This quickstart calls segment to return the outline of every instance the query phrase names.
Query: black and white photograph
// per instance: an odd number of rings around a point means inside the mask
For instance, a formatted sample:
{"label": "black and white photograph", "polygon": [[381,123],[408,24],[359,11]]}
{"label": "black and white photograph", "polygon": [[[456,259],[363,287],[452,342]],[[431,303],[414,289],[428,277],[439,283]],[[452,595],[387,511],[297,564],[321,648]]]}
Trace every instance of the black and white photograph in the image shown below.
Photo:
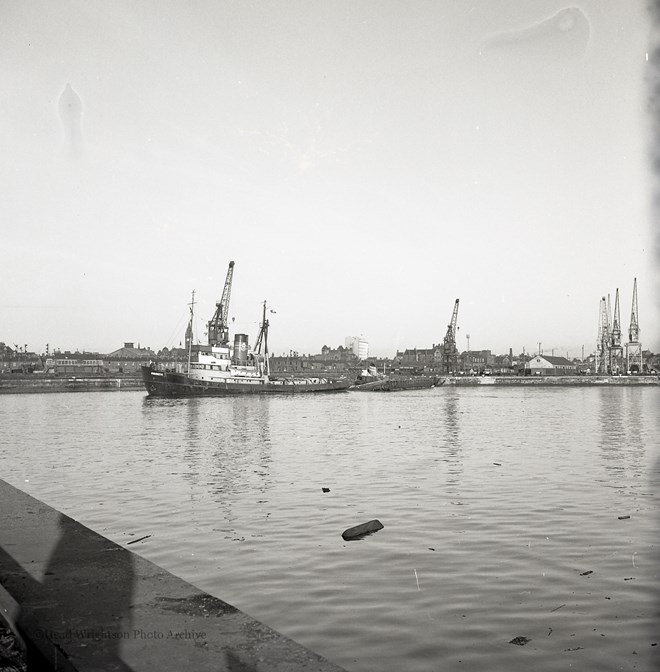
{"label": "black and white photograph", "polygon": [[660,671],[660,0],[200,0],[0,0],[0,668],[9,672],[601,672]]}

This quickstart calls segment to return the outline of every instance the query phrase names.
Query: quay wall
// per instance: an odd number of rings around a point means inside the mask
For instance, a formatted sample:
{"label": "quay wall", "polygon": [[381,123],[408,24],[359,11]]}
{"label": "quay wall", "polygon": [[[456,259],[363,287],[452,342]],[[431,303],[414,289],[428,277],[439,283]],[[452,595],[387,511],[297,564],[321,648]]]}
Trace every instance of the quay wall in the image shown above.
{"label": "quay wall", "polygon": [[200,672],[345,672],[345,670],[221,600],[207,593],[105,537],[0,479],[0,624],[5,621],[25,648],[28,670],[79,672],[141,672],[181,670]]}
{"label": "quay wall", "polygon": [[494,376],[483,376],[477,377],[461,376],[459,377],[447,377],[444,382],[449,385],[471,387],[487,385],[510,386],[621,386],[649,385],[660,385],[660,380],[659,376],[504,376],[500,377]]}
{"label": "quay wall", "polygon": [[20,377],[14,376],[0,376],[0,394],[10,393],[87,392],[132,390],[145,389],[141,377],[46,377],[34,375]]}

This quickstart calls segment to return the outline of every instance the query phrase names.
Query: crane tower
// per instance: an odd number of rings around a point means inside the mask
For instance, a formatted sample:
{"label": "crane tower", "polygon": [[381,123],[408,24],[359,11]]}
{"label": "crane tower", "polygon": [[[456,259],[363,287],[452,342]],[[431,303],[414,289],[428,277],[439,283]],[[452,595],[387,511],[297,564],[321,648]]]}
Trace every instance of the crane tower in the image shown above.
{"label": "crane tower", "polygon": [[442,372],[446,374],[456,374],[458,367],[458,351],[456,345],[457,320],[459,304],[459,299],[456,298],[453,310],[452,317],[442,344]]}
{"label": "crane tower", "polygon": [[219,302],[216,302],[216,309],[212,318],[208,323],[207,327],[208,331],[208,345],[225,345],[229,339],[229,326],[228,322],[229,306],[234,265],[234,261],[230,261],[223,290],[222,297]]}
{"label": "crane tower", "polygon": [[612,374],[618,374],[622,372],[623,366],[623,348],[621,344],[621,336],[619,298],[619,291],[617,287],[615,297],[615,303],[613,320],[609,336],[610,337],[609,346],[609,369]]}
{"label": "crane tower", "polygon": [[642,359],[642,345],[639,339],[639,335],[640,331],[638,318],[637,285],[635,277],[634,281],[632,303],[629,331],[629,341],[626,345],[626,349],[627,369],[629,373],[638,374],[642,372],[643,364]]}
{"label": "crane tower", "polygon": [[600,301],[599,321],[598,338],[596,346],[596,352],[595,373],[598,375],[605,375],[609,373],[608,369],[609,363],[609,323],[607,301],[606,297],[602,297]]}

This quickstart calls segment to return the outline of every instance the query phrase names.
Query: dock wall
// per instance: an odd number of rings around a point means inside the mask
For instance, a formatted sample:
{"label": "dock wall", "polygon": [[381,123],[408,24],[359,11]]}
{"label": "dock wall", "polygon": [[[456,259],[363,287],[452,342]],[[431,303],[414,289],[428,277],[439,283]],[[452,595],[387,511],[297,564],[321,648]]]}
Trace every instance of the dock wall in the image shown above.
{"label": "dock wall", "polygon": [[0,394],[7,393],[33,393],[115,391],[145,389],[141,378],[135,377],[51,377],[45,378],[41,375],[34,375],[24,377],[6,376],[0,376]]}
{"label": "dock wall", "polygon": [[63,670],[68,672],[155,671],[193,670],[200,672],[342,672],[341,668],[245,614],[230,604],[210,595],[7,483],[0,480],[0,615],[20,636],[27,647],[28,669]]}
{"label": "dock wall", "polygon": [[459,376],[445,378],[445,384],[466,387],[472,387],[488,385],[507,386],[624,386],[649,385],[660,385],[660,379],[656,376],[504,376],[500,377],[494,376]]}

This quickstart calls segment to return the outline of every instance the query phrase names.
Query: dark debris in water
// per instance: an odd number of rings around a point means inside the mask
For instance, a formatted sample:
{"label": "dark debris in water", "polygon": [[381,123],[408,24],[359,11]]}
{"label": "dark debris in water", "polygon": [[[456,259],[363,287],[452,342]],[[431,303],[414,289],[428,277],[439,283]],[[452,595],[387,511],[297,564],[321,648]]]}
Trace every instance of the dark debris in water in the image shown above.
{"label": "dark debris in water", "polygon": [[588,570],[579,574],[581,575],[579,576],[585,576],[589,575],[593,573],[593,570]]}
{"label": "dark debris in water", "polygon": [[518,636],[509,641],[510,645],[511,644],[522,646],[526,645],[527,643],[531,641],[532,640],[524,636]]}
{"label": "dark debris in water", "polygon": [[358,540],[380,530],[385,526],[378,520],[375,519],[345,530],[342,534],[343,540]]}

